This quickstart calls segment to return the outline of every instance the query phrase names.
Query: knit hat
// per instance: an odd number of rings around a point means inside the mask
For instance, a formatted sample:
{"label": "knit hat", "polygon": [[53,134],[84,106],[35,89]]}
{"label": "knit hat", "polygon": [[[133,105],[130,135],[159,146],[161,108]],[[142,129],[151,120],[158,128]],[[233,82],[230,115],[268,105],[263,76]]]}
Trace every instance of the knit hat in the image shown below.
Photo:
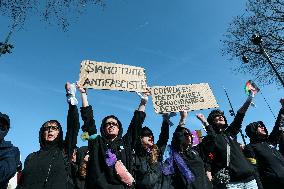
{"label": "knit hat", "polygon": [[148,136],[152,136],[154,139],[154,136],[152,130],[146,126],[142,128],[141,133],[141,137]]}

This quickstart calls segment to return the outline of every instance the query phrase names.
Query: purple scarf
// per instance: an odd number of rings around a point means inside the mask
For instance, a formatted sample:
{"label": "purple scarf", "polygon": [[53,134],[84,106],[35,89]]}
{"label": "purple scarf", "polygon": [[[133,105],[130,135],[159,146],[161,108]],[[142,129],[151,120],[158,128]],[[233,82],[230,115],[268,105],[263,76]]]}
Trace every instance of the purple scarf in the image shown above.
{"label": "purple scarf", "polygon": [[185,178],[189,184],[195,180],[195,176],[193,174],[187,166],[184,161],[180,154],[177,152],[176,152],[170,148],[170,157],[166,159],[164,164],[163,166],[163,170],[162,170],[164,175],[169,175],[175,173],[173,163],[175,162],[179,170]]}
{"label": "purple scarf", "polygon": [[111,152],[111,149],[108,149],[106,152],[106,163],[109,167],[114,165],[116,162],[117,161],[116,154],[115,154]]}

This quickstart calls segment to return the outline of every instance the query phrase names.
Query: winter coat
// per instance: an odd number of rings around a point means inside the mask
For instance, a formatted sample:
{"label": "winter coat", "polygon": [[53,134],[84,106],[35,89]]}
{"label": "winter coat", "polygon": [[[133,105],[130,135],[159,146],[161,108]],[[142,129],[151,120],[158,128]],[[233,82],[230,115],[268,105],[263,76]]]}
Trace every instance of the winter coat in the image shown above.
{"label": "winter coat", "polygon": [[11,142],[9,141],[5,141],[4,139],[5,137],[8,133],[10,126],[10,121],[9,116],[0,112],[0,117],[1,121],[6,122],[7,129],[2,129],[2,126],[0,129],[0,189],[5,189],[10,179],[13,177],[17,170],[17,168],[20,164],[20,153],[18,148],[13,146]]}
{"label": "winter coat", "polygon": [[0,143],[0,188],[2,189],[6,188],[9,181],[9,179],[13,177],[17,170],[17,168],[20,163],[20,153],[18,148],[12,145],[13,144],[9,141],[2,140]]}
{"label": "winter coat", "polygon": [[134,162],[135,174],[135,178],[136,182],[135,187],[137,189],[159,189],[161,188],[162,176],[162,156],[166,148],[169,137],[169,122],[165,119],[162,124],[161,131],[160,136],[159,134],[159,139],[156,144],[158,148],[159,152],[159,154],[158,161],[154,163],[150,163],[150,155],[142,146],[141,141],[138,141],[135,150]]}
{"label": "winter coat", "polygon": [[[97,136],[94,140],[89,140],[89,163],[87,171],[86,182],[86,189],[119,189],[130,188],[125,185],[122,182],[118,177],[113,165],[109,167],[106,162],[106,154],[108,150],[109,150],[116,155],[117,160],[121,160],[124,165],[129,172],[129,173],[133,175],[133,150],[136,142],[139,136],[138,132],[145,118],[145,113],[140,111],[135,111],[133,117],[126,133],[124,136],[122,136],[123,130],[122,126],[119,120],[114,116],[108,116],[103,119],[100,130],[101,135]],[[95,122],[93,118],[93,111],[91,106],[81,108],[81,114],[84,124],[82,129],[92,135],[97,133]],[[111,117],[115,118],[119,125],[119,134],[113,141],[107,138],[106,134],[104,132],[104,127],[106,120]]]}
{"label": "winter coat", "polygon": [[[258,170],[260,179],[262,183],[264,189],[270,189],[268,188],[279,189],[284,189],[284,159],[280,152],[275,148],[276,143],[282,130],[279,130],[280,118],[281,114],[284,114],[284,108],[279,113],[278,118],[273,129],[273,130],[269,136],[267,130],[265,126],[261,121],[250,123],[246,128],[246,132],[250,140],[250,144],[247,145],[244,150],[245,155],[248,159]],[[267,137],[260,137],[257,131],[259,124],[266,129]]]}
{"label": "winter coat", "polygon": [[206,175],[206,166],[201,158],[198,146],[193,148],[191,144],[184,150],[180,150],[185,147],[183,145],[185,138],[185,132],[190,133],[190,131],[186,128],[178,126],[173,135],[171,146],[172,150],[179,153],[180,156],[184,162],[186,166],[193,176],[192,181],[188,181],[185,177],[181,170],[185,170],[178,168],[178,160],[173,160],[173,165],[174,173],[170,175],[164,175],[162,183],[162,188],[165,189],[211,189],[212,185]]}
{"label": "winter coat", "polygon": [[67,131],[65,141],[63,141],[63,132],[59,122],[54,120],[57,124],[59,128],[59,133],[57,137],[53,142],[45,143],[42,138],[44,131],[44,124],[41,128],[39,132],[39,142],[41,147],[39,151],[29,154],[25,161],[19,186],[16,188],[21,189],[38,189],[42,188],[51,189],[70,189],[74,187],[72,182],[71,173],[70,158],[72,153],[76,146],[78,132],[80,127],[79,122],[79,117],[77,107],[69,104],[69,109],[67,119]]}
{"label": "winter coat", "polygon": [[228,126],[226,120],[225,130],[221,131],[214,125],[212,121],[208,117],[209,126],[207,129],[207,136],[203,140],[201,146],[202,151],[204,155],[204,161],[206,162],[208,169],[211,173],[213,177],[213,184],[214,182],[214,176],[217,172],[223,168],[227,167],[227,143],[230,147],[230,162],[228,167],[230,178],[230,182],[245,182],[253,180],[255,178],[254,174],[254,169],[250,163],[246,159],[241,149],[239,143],[235,139],[241,128],[241,125],[245,114],[238,112],[235,117],[232,123]]}

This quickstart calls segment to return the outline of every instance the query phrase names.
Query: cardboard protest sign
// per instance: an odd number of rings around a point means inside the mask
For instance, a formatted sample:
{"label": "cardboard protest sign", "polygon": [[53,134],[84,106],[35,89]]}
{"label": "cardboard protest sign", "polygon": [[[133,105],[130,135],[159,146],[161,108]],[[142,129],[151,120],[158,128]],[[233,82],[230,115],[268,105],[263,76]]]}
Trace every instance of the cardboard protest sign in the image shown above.
{"label": "cardboard protest sign", "polygon": [[100,62],[86,60],[81,62],[80,77],[79,82],[82,86],[86,88],[103,89],[113,90],[134,91],[141,92],[145,91],[147,85],[146,82],[146,78],[144,68],[126,65],[120,64]]}
{"label": "cardboard protest sign", "polygon": [[212,92],[208,84],[209,83],[201,83],[199,84],[184,85],[170,86],[156,86],[151,88],[151,90],[153,101],[154,108],[156,113],[161,113],[178,112],[183,110],[188,111],[213,108],[219,107]]}

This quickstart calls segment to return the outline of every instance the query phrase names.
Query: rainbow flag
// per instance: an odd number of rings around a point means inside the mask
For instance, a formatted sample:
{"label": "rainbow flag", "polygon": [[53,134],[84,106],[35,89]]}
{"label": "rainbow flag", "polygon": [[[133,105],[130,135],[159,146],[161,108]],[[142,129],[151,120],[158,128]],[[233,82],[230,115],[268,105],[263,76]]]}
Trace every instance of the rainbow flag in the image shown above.
{"label": "rainbow flag", "polygon": [[246,82],[244,89],[245,89],[245,92],[248,96],[250,93],[251,90],[254,94],[255,96],[260,90],[255,83],[251,80],[250,80]]}

